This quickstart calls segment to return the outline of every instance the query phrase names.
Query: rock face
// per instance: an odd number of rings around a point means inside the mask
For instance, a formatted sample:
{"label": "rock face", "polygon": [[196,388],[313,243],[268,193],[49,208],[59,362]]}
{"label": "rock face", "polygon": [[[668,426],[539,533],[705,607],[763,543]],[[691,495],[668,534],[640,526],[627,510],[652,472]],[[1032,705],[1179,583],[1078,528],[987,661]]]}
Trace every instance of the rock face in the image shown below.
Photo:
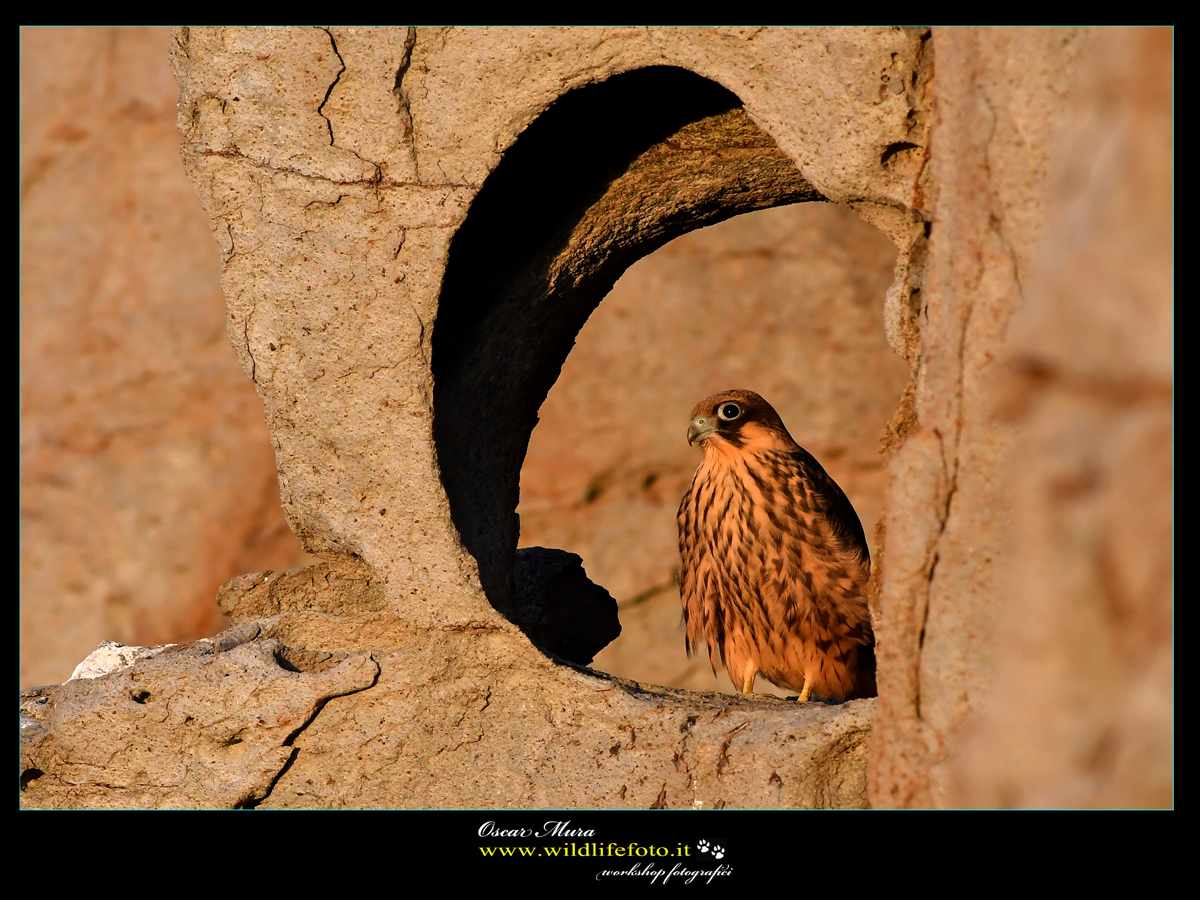
{"label": "rock face", "polygon": [[1169,31],[950,30],[936,34],[938,99],[930,187],[933,220],[925,276],[916,411],[920,427],[892,459],[882,594],[880,707],[872,745],[871,799],[874,805],[1169,805],[1171,801],[1171,431],[1170,149]]}
{"label": "rock face", "polygon": [[[48,693],[33,691],[22,694],[22,735],[37,757],[23,767],[23,789],[32,800],[46,793],[60,805],[99,807],[227,807],[252,805],[266,796],[294,751],[292,742],[330,699],[366,689],[375,683],[380,667],[367,655],[297,653],[276,641],[260,639],[257,625],[240,633],[171,647],[150,659],[102,677],[71,681]],[[89,772],[110,770],[113,777],[99,786]]]}
{"label": "rock face", "polygon": [[951,803],[1067,807],[1171,806],[1173,802],[1173,379],[1171,78],[1172,34],[1161,30],[1099,32],[1080,47],[1075,78],[1048,174],[1045,236],[1028,271],[1024,303],[1010,325],[1010,365],[998,415],[1015,434],[1006,477],[1011,495],[1011,565],[1004,571],[994,639],[995,681],[947,765]]}
{"label": "rock face", "polygon": [[[1085,32],[737,29],[335,29],[181,29],[173,34],[184,158],[221,250],[230,340],[266,411],[287,519],[318,567],[237,577],[220,594],[235,629],[208,641],[181,644],[99,678],[27,692],[22,699],[22,802],[31,806],[828,806],[1099,802],[1163,803],[1162,779],[1135,780],[1129,760],[1161,763],[1162,701],[1169,710],[1169,591],[1154,535],[1170,530],[1170,504],[1147,504],[1141,535],[1157,565],[1134,563],[1081,506],[1053,563],[1028,535],[1064,532],[1044,494],[1062,480],[1029,465],[1007,491],[1006,460],[1053,444],[1079,411],[1077,434],[1125,435],[1080,490],[1120,533],[1119,500],[1137,490],[1170,497],[1169,455],[1126,482],[1121,462],[1170,431],[1169,286],[1162,256],[1149,256],[1139,318],[1114,310],[1094,367],[1140,340],[1128,378],[1154,387],[1124,405],[1078,398],[1071,345],[1043,341],[1045,325],[1078,300],[1079,282],[1046,276],[1018,372],[1050,372],[1006,407],[1006,332],[1043,259],[1092,260],[1068,239],[1058,258],[1042,248],[1057,195],[1052,181],[1068,109],[1119,109],[1138,79],[1103,76],[1105,47]],[[606,633],[611,601],[563,552],[518,550],[520,471],[541,406],[584,322],[629,264],[681,234],[747,211],[818,199],[852,210],[893,241],[893,282],[877,299],[882,334],[908,370],[864,364],[864,378],[887,372],[888,387],[850,394],[893,397],[871,600],[878,619],[880,698],[833,707],[651,687],[575,666]],[[1050,567],[1076,579],[1053,618],[1099,609],[1111,639],[1131,617],[1146,625],[1115,645],[1125,673],[1150,664],[1133,708],[1159,730],[1139,745],[1102,715],[1070,717],[1068,699],[1090,684],[1082,660],[1108,660],[1068,632],[1029,667],[1023,631],[1003,623],[1034,575]],[[1028,744],[990,755],[979,748],[1014,721],[1029,735],[1067,714],[1074,744],[1024,757]],[[988,698],[996,671],[1032,686],[1047,664],[1058,674],[1062,700],[1019,709]],[[1130,158],[1154,185],[1170,168],[1145,131],[1128,130]],[[1073,749],[1100,746],[1088,789],[1058,796],[1040,787],[1094,759]],[[1107,231],[1075,231],[1088,249],[1138,217],[1114,202]]]}
{"label": "rock face", "polygon": [[256,569],[285,569],[311,561],[290,532],[279,506],[274,460],[259,403],[231,352],[221,324],[224,314],[219,265],[204,215],[179,161],[175,112],[179,92],[166,57],[167,29],[22,29],[21,34],[21,685],[61,682],[102,637],[133,645],[190,640],[222,630],[229,623],[211,603],[216,590],[228,577]]}

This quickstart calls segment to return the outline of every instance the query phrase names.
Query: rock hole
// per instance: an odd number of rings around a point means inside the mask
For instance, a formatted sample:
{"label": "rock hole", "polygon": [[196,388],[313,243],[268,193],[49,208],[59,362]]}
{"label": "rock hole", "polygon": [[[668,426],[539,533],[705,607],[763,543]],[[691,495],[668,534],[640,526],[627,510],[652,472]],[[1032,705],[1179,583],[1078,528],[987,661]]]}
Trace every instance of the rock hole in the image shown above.
{"label": "rock hole", "polygon": [[881,155],[880,162],[886,167],[893,165],[896,157],[900,154],[917,149],[918,145],[914,143],[901,141],[890,144]]}
{"label": "rock hole", "polygon": [[[736,691],[723,671],[714,676],[705,653],[688,660],[680,627],[676,510],[701,456],[686,443],[687,414],[697,400],[728,387],[754,388],[774,403],[797,440],[814,454],[849,495],[870,537],[882,509],[884,472],[878,439],[909,381],[909,367],[886,345],[882,303],[893,278],[897,250],[889,239],[852,212],[826,203],[804,203],[750,213],[681,237],[630,267],[584,326],[541,410],[521,475],[521,547],[557,547],[578,554],[590,580],[605,586],[617,600],[623,634],[594,657],[592,667],[633,680],[696,690]],[[761,678],[756,692],[788,696]],[[605,491],[593,491],[599,473],[604,473]]]}
{"label": "rock hole", "polygon": [[273,653],[273,657],[278,665],[286,671],[294,673],[317,673],[326,671],[333,668],[346,658],[348,654],[342,653],[309,650],[305,648],[292,647],[281,644],[277,646]]}
{"label": "rock hole", "polygon": [[[907,367],[892,355],[883,339],[882,306],[897,252],[891,242],[848,211],[822,204],[803,204],[830,212],[798,225],[784,208],[755,214],[749,237],[721,236],[712,228],[672,244],[680,236],[749,212],[823,199],[725,88],[683,69],[650,67],[566,94],[524,131],[486,181],[451,246],[433,338],[435,439],[452,515],[491,603],[551,655],[586,665],[619,631],[617,609],[602,582],[623,605],[635,599],[674,629],[680,617],[676,588],[674,510],[695,466],[684,438],[686,413],[698,399],[729,386],[756,389],[775,402],[794,432],[814,408],[820,411],[811,427],[819,445],[849,447],[839,460],[856,467],[862,441],[873,447],[907,380]],[[792,297],[797,282],[816,300],[834,293],[854,312],[850,329],[823,307],[813,321]],[[600,303],[631,265],[670,243],[664,257],[650,267],[634,294]],[[584,387],[575,404],[555,399],[564,389],[576,358],[589,357],[599,386]],[[895,369],[881,374],[894,395],[875,423],[874,394],[861,398],[857,388],[879,374],[877,350]],[[802,356],[814,346],[855,348],[861,317],[872,317],[874,346],[868,354],[819,352],[812,366]],[[697,253],[709,253],[708,271],[726,270],[710,290],[682,278]],[[871,418],[873,429],[847,436],[832,426],[840,410],[855,429]],[[801,382],[816,369],[825,379],[819,404]],[[873,461],[860,476],[882,481],[881,467]],[[669,685],[682,671],[642,679]],[[787,342],[799,330],[807,332],[809,343]],[[602,657],[595,666],[627,675]],[[664,642],[647,636],[653,658]],[[859,508],[869,534],[872,512]],[[683,656],[682,635],[669,638]],[[653,431],[648,443],[627,440]],[[768,335],[766,352],[753,341]],[[541,433],[561,435],[543,443]]]}

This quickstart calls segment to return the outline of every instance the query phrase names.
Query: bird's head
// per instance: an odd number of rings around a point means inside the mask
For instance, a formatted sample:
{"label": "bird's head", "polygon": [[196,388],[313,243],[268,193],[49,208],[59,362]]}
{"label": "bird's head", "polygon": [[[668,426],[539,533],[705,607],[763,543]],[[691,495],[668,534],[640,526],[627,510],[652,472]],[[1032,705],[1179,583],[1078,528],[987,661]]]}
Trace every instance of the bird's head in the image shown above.
{"label": "bird's head", "polygon": [[769,450],[787,450],[797,446],[774,408],[758,394],[747,390],[730,390],[708,397],[693,408],[687,435],[690,446],[702,445],[706,451],[754,453]]}

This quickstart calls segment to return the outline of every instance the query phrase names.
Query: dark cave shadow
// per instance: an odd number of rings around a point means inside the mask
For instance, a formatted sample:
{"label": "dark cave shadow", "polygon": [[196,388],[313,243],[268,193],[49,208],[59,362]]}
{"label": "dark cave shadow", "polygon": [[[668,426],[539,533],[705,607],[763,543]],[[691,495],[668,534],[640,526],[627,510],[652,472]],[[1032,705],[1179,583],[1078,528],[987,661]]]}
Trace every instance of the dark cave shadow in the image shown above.
{"label": "dark cave shadow", "polygon": [[683,69],[654,66],[564,94],[519,136],[484,184],[451,245],[433,336],[434,433],[442,479],[463,544],[477,561],[482,585],[490,602],[545,651],[583,664],[620,633],[615,600],[585,578],[577,556],[560,551],[523,552],[515,587],[520,473],[538,412],[587,318],[629,266],[681,234],[749,211],[821,198],[770,138],[748,119],[737,96],[714,82]]}

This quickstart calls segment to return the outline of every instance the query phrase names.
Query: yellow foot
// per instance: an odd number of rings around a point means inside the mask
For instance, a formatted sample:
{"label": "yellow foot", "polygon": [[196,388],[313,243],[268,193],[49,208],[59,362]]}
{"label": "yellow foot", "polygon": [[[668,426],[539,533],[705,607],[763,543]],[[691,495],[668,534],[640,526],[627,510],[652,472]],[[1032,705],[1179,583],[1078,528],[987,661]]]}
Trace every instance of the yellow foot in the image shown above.
{"label": "yellow foot", "polygon": [[742,693],[747,694],[752,692],[756,677],[756,673],[750,675],[744,680],[742,688]]}
{"label": "yellow foot", "polygon": [[802,691],[798,697],[796,702],[807,702],[809,698],[811,686],[811,682],[806,675],[805,683]]}

